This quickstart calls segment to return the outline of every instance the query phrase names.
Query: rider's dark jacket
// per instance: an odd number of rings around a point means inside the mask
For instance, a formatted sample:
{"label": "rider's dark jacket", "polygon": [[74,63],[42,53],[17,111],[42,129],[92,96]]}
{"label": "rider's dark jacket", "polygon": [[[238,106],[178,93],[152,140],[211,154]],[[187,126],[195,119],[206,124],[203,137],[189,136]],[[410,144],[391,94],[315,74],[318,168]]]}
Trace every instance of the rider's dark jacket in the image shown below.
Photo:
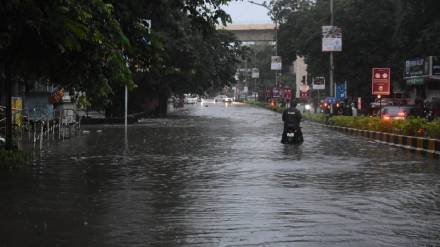
{"label": "rider's dark jacket", "polygon": [[301,112],[297,109],[295,107],[291,107],[283,111],[282,118],[282,119],[284,123],[284,129],[286,129],[289,127],[298,127],[300,126],[300,122],[302,118]]}

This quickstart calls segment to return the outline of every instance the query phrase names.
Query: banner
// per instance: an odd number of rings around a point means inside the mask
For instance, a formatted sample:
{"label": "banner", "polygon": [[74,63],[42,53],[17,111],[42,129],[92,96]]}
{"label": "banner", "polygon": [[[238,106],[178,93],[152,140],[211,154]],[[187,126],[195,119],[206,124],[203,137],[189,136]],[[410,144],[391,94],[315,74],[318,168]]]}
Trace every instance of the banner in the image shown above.
{"label": "banner", "polygon": [[282,68],[282,63],[281,56],[272,56],[271,59],[271,70],[281,70]]}
{"label": "banner", "polygon": [[325,52],[338,52],[342,51],[342,29],[336,26],[322,26],[322,51]]}
{"label": "banner", "polygon": [[314,78],[313,79],[312,86],[313,90],[324,90],[325,88],[325,77],[316,77]]}

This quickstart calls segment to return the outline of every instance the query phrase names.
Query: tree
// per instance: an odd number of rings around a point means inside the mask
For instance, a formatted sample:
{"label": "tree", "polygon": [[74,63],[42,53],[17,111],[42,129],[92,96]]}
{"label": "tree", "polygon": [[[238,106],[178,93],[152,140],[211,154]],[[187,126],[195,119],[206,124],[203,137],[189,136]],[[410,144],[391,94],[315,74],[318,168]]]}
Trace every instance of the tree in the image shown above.
{"label": "tree", "polygon": [[[36,79],[43,81],[47,81],[68,87],[77,87],[95,91],[97,95],[107,96],[111,91],[110,82],[132,84],[131,74],[123,61],[123,50],[130,46],[113,14],[113,7],[102,0],[82,1],[65,0],[45,1],[25,1],[14,0],[1,3],[0,10],[0,39],[1,71],[6,91],[7,117],[7,148],[11,148],[12,140],[11,109],[11,86],[14,80],[19,79],[29,80]],[[94,83],[89,83],[92,78]]]}
{"label": "tree", "polygon": [[[366,1],[348,0],[335,0],[335,24],[343,29],[343,52],[335,53],[335,82],[348,80],[349,96],[361,96],[367,99],[371,98],[371,67],[391,67],[393,71],[398,65],[392,63],[393,46],[394,42],[393,37],[396,24],[396,8],[395,1],[389,0],[381,0],[372,4]],[[297,1],[297,8],[286,13],[285,20],[280,29],[280,53],[285,57],[293,59],[298,55],[304,56],[308,65],[308,73],[313,76],[328,76],[328,54],[321,52],[321,26],[329,24],[329,8],[328,1]]]}

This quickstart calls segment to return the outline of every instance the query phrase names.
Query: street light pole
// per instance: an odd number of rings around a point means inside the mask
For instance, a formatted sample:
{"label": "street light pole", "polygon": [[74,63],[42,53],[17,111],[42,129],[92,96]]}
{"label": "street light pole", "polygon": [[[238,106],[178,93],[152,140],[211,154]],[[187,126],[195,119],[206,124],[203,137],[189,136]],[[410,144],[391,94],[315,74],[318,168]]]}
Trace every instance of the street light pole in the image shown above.
{"label": "street light pole", "polygon": [[[330,66],[329,70],[329,81],[330,93],[330,97],[335,97],[334,78],[334,62],[333,51],[330,51],[329,62]],[[333,4],[333,0],[330,0],[330,25],[333,26],[334,24],[334,19]],[[332,103],[330,109],[330,110],[332,114],[334,110],[333,105]]]}
{"label": "street light pole", "polygon": [[[334,87],[334,64],[333,53],[331,50],[330,55],[330,69],[329,80],[330,86],[329,84],[330,90],[330,97],[334,97],[335,96]],[[330,22],[332,27],[334,24],[334,19],[333,4],[333,0],[330,0]]]}

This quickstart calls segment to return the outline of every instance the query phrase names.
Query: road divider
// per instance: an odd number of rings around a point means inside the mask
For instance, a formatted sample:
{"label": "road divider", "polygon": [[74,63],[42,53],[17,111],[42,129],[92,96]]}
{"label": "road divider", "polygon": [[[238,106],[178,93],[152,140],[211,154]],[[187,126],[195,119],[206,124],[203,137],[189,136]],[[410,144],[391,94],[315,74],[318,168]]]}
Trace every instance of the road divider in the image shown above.
{"label": "road divider", "polygon": [[[385,144],[391,145],[424,154],[431,158],[440,158],[440,140],[438,139],[422,137],[404,135],[370,130],[359,129],[335,125],[336,124],[326,124],[322,123],[325,122],[324,115],[320,114],[310,114],[306,116],[306,119],[315,123],[316,124],[335,130],[347,133],[349,134],[362,136],[376,141]],[[261,102],[254,102],[244,102],[249,104],[261,107],[274,111],[278,112],[282,112],[282,108],[265,103]]]}
{"label": "road divider", "polygon": [[379,142],[415,151],[426,154],[430,157],[435,158],[440,158],[440,140],[420,137],[408,136],[389,133],[357,129],[338,126],[321,124],[317,123],[317,124],[336,130],[350,134],[355,135],[359,135],[371,139],[375,140]]}

